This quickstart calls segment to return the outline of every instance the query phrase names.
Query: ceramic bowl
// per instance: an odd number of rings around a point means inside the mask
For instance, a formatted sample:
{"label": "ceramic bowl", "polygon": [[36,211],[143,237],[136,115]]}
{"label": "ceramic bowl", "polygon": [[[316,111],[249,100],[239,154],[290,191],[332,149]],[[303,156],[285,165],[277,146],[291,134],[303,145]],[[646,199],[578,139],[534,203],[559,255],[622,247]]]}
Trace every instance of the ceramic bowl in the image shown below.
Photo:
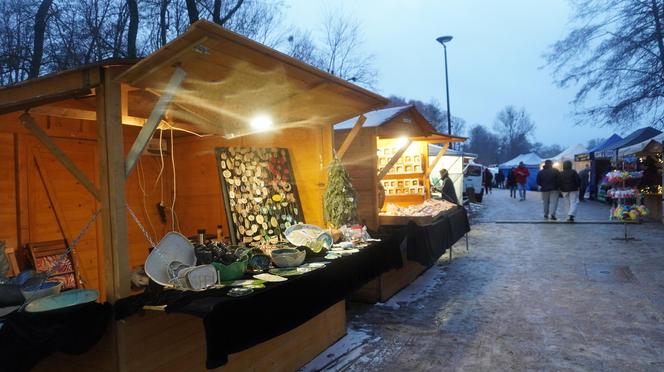
{"label": "ceramic bowl", "polygon": [[38,285],[25,287],[21,289],[21,291],[26,301],[31,301],[43,297],[60,293],[63,283],[55,281],[48,281]]}
{"label": "ceramic bowl", "polygon": [[248,259],[243,259],[245,260],[238,261],[228,265],[218,262],[213,262],[212,264],[217,271],[218,275],[218,282],[235,280],[239,279],[243,277],[247,269],[248,263]]}
{"label": "ceramic bowl", "polygon": [[255,254],[250,257],[248,263],[248,270],[254,273],[258,273],[266,271],[269,268],[271,260],[269,256],[262,254]]}
{"label": "ceramic bowl", "polygon": [[282,248],[271,251],[272,260],[277,267],[295,267],[300,265],[303,263],[306,256],[306,251],[301,251],[297,249],[291,248]]}

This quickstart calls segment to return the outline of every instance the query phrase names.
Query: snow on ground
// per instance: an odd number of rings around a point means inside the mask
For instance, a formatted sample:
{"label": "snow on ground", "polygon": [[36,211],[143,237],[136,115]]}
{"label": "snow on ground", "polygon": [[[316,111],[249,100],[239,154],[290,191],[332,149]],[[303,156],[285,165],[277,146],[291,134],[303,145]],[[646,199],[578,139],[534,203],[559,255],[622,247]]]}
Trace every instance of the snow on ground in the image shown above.
{"label": "snow on ground", "polygon": [[349,328],[347,334],[333,345],[310,362],[301,369],[302,372],[319,371],[323,370],[330,371],[336,371],[343,370],[349,364],[353,362],[364,354],[364,350],[368,343],[380,341],[380,337],[372,337],[366,329],[356,329]]}
{"label": "snow on ground", "polygon": [[386,302],[375,305],[394,309],[398,309],[403,306],[413,303],[421,299],[430,293],[437,284],[438,286],[444,275],[444,271],[439,266],[434,266],[425,272],[407,287],[396,294]]}

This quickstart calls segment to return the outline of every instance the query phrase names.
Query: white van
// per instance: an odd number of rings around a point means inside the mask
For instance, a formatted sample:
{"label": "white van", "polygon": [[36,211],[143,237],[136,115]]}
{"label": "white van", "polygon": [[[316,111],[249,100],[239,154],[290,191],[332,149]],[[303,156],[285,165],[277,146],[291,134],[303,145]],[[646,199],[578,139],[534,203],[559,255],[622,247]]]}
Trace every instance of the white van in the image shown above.
{"label": "white van", "polygon": [[478,202],[482,201],[484,191],[482,184],[482,177],[484,169],[483,165],[472,162],[469,162],[466,166],[464,170],[463,187],[464,193],[464,198],[467,198],[466,191],[469,188],[473,188],[475,193],[475,198]]}

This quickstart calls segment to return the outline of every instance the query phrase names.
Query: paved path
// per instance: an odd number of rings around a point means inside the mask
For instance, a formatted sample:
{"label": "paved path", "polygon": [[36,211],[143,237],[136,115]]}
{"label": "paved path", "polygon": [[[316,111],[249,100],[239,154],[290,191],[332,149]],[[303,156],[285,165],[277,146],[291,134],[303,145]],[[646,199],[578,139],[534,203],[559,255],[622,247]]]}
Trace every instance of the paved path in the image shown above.
{"label": "paved path", "polygon": [[[390,371],[434,371],[455,370],[478,371],[520,370],[664,370],[664,225],[653,223],[630,226],[630,233],[643,240],[626,243],[610,239],[623,233],[621,225],[545,224],[494,224],[495,219],[541,219],[539,194],[530,193],[526,202],[511,201],[506,192],[501,190],[488,196],[473,220],[470,252],[466,253],[462,242],[455,247],[455,260],[447,266],[446,257],[388,303],[374,306],[350,304],[349,334],[307,366],[303,370]],[[578,219],[607,219],[608,208],[597,203],[584,203],[580,208]]]}

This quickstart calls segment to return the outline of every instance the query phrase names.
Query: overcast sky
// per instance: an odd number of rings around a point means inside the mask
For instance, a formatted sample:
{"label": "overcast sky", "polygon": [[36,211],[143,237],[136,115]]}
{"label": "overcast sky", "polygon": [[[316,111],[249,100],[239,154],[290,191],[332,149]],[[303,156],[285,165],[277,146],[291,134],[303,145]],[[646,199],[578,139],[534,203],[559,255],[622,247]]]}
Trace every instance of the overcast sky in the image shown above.
{"label": "overcast sky", "polygon": [[537,125],[535,140],[548,144],[556,143],[566,146],[578,143],[586,144],[589,139],[611,135],[610,129],[573,126],[570,114],[574,90],[561,90],[553,84],[550,69],[540,69],[545,64],[542,55],[551,44],[565,35],[570,8],[566,0],[503,0],[499,1],[481,0],[285,0],[288,5],[287,21],[304,29],[319,30],[324,8],[341,8],[361,20],[365,34],[365,48],[374,55],[378,76],[377,92],[386,96],[393,94],[427,102],[433,98],[445,105],[443,47],[434,40],[437,36],[450,35],[454,37],[448,47],[451,111],[453,115],[464,118],[470,126],[478,123],[491,127],[497,112],[508,104],[526,108]]}

